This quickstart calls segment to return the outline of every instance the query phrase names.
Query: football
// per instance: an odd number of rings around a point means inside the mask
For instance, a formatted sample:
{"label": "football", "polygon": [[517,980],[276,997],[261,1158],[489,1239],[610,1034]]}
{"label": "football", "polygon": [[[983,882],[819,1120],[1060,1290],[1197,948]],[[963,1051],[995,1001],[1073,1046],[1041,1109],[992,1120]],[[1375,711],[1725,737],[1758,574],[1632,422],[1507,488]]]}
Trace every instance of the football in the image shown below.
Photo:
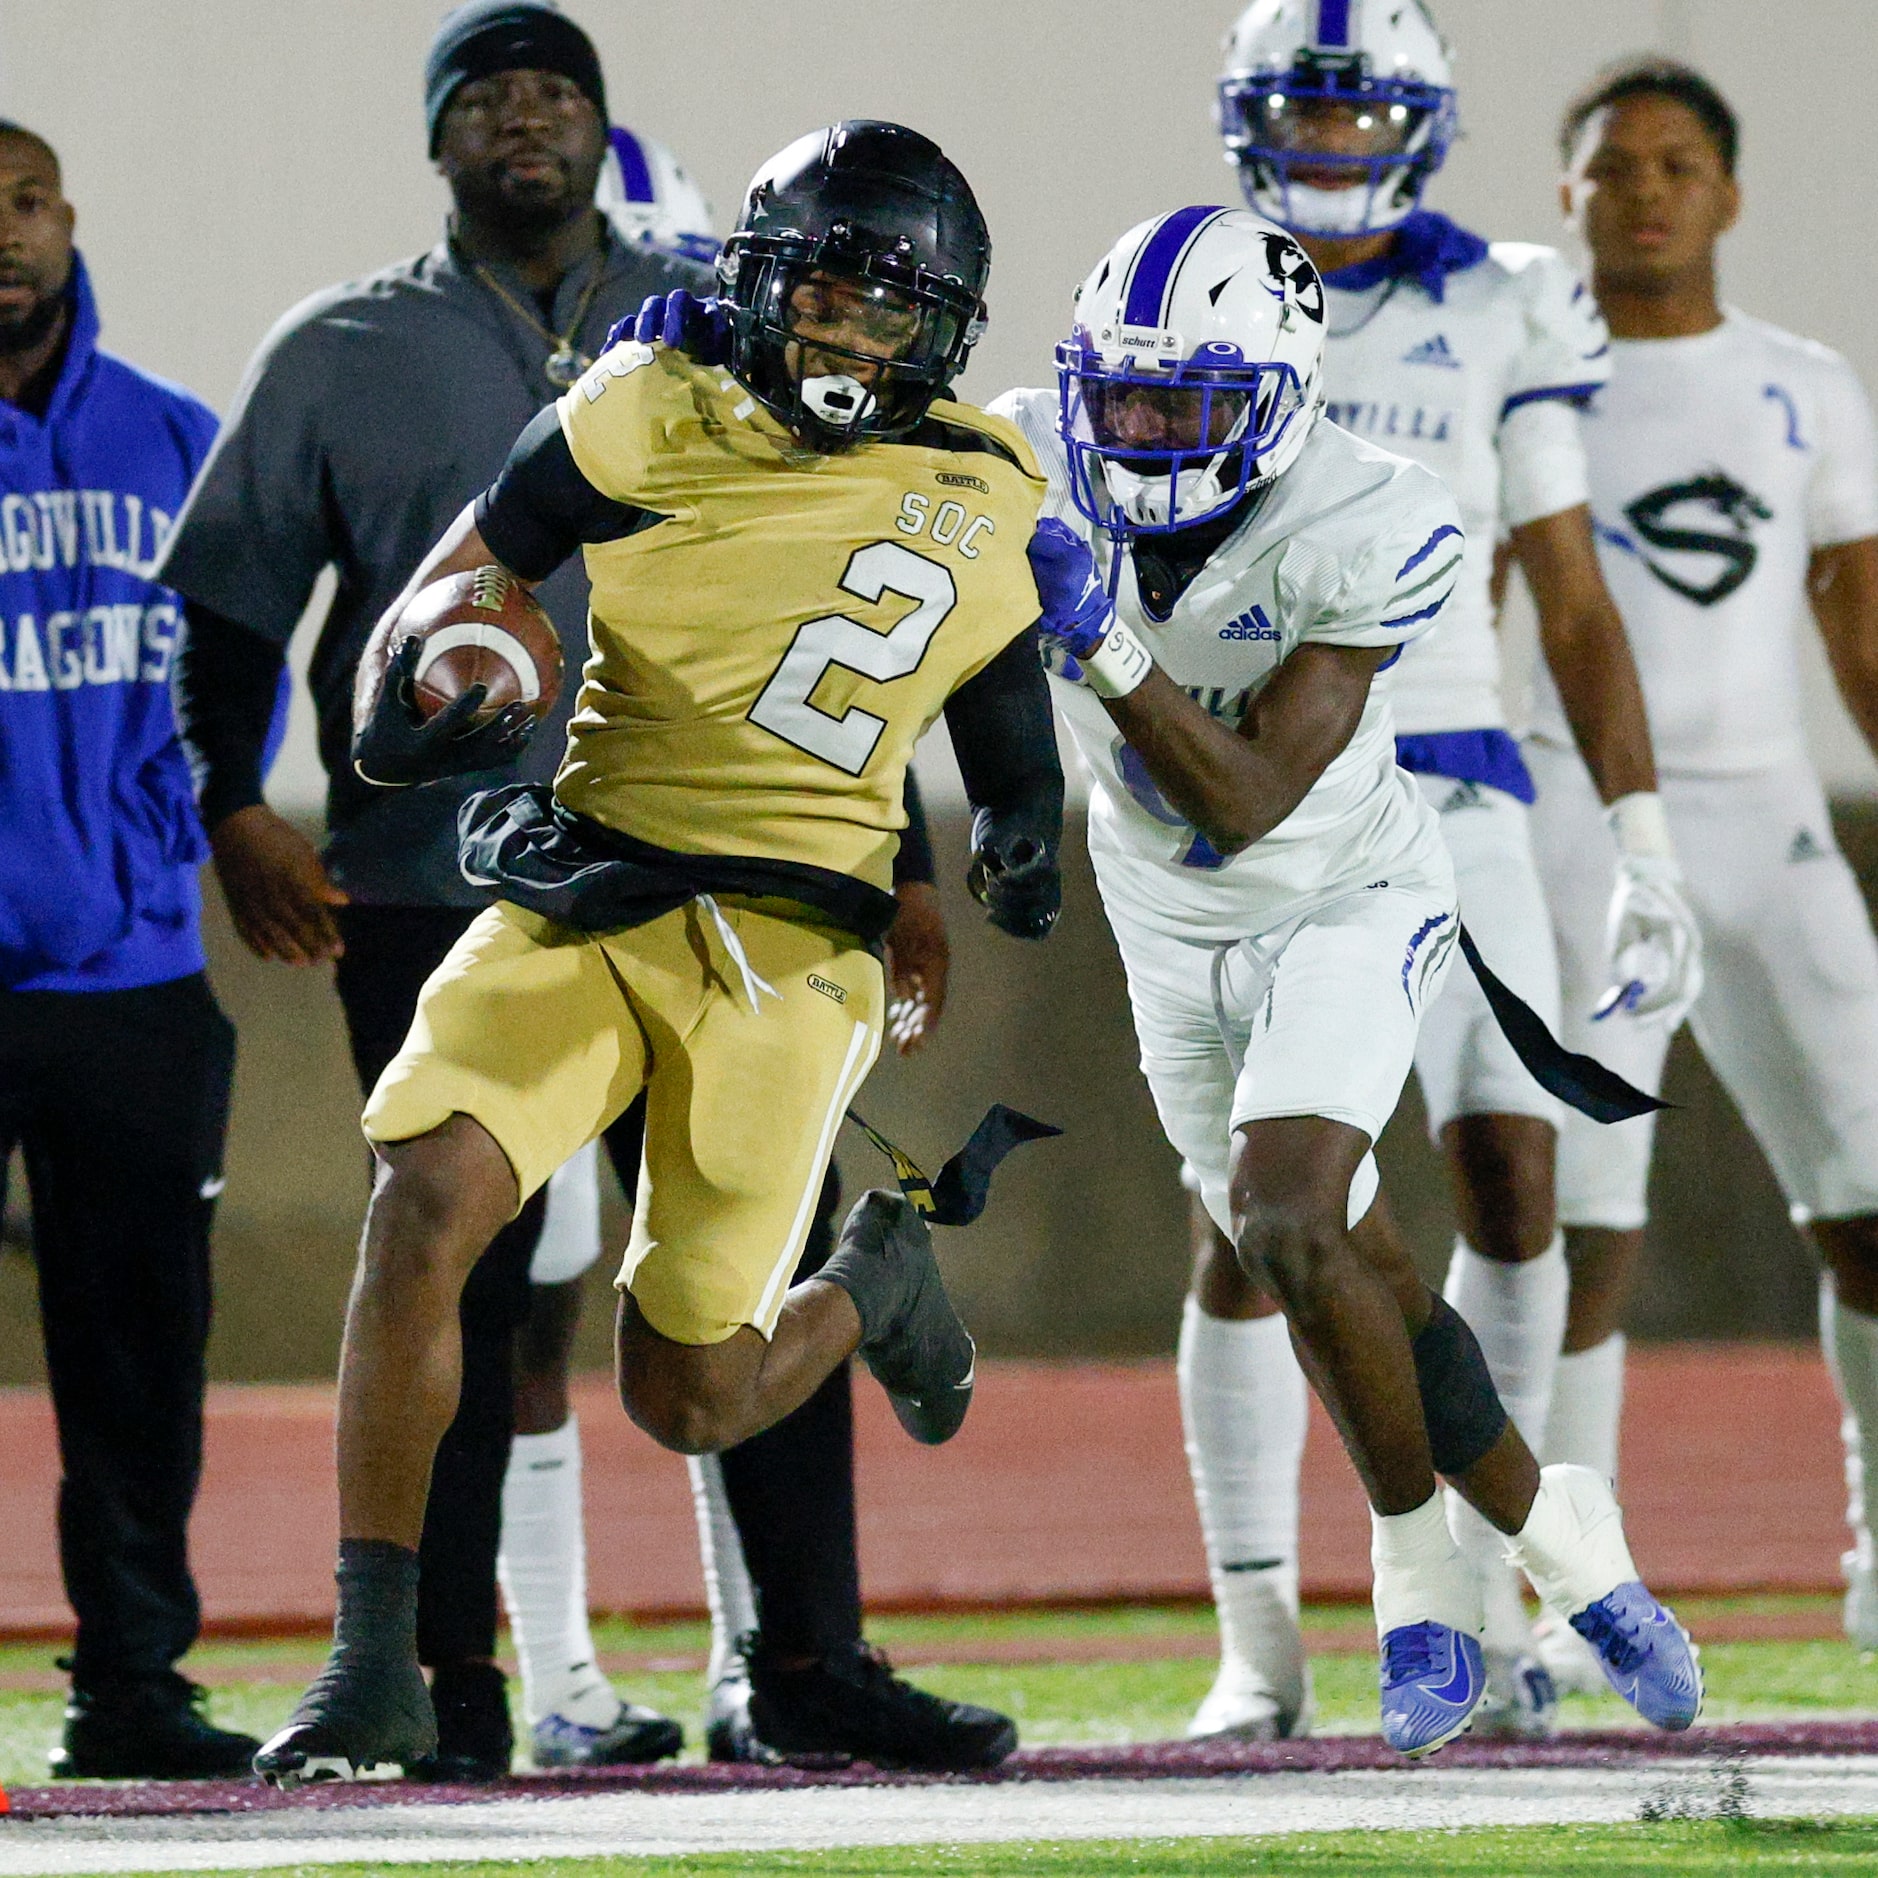
{"label": "football", "polygon": [[487,688],[479,720],[519,701],[539,720],[553,708],[562,686],[563,664],[560,643],[551,621],[523,584],[499,566],[490,564],[428,583],[414,595],[401,614],[395,643],[414,637],[422,642],[413,677],[414,700],[423,717],[430,718],[475,684]]}

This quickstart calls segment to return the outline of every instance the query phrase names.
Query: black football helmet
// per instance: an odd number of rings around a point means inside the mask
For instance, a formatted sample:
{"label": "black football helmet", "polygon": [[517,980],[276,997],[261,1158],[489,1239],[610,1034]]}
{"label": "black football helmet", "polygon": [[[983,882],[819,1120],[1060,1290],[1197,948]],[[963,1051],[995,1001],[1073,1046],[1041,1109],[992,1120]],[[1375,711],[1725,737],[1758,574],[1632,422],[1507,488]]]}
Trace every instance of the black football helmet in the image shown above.
{"label": "black football helmet", "polygon": [[718,265],[732,330],[731,371],[803,443],[826,452],[907,435],[963,368],[982,329],[991,247],[984,219],[966,179],[931,140],[894,123],[854,119],[803,136],[764,165],[750,186],[736,229],[724,243]]}

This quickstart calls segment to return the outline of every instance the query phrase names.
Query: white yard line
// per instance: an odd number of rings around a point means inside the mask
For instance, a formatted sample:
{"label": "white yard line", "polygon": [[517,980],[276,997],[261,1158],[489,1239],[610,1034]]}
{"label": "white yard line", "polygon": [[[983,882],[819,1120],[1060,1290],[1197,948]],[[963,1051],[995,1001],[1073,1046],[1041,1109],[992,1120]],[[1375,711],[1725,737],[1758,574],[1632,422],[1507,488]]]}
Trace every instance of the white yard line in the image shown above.
{"label": "white yard line", "polygon": [[1113,1781],[696,1794],[644,1794],[273,1813],[216,1819],[0,1820],[0,1875],[110,1873],[162,1870],[229,1871],[351,1862],[390,1866],[434,1860],[485,1860],[1047,1839],[1172,1837],[1619,1822],[1654,1817],[1878,1815],[1878,1758],[1671,1763],[1623,1770],[1403,1770],[1199,1780]]}

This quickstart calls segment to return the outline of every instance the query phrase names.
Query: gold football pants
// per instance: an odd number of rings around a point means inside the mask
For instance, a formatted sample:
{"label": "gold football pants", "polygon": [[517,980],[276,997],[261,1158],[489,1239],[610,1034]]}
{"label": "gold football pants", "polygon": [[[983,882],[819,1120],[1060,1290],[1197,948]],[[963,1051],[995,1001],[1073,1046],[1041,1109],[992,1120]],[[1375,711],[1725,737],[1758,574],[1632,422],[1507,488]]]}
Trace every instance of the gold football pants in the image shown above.
{"label": "gold football pants", "polygon": [[747,1324],[770,1336],[812,1218],[842,1114],[870,1070],[881,1043],[886,988],[879,960],[850,935],[782,915],[778,901],[699,899],[637,928],[599,935],[574,931],[504,902],[480,915],[425,985],[409,1036],[368,1099],[362,1126],[375,1144],[414,1139],[460,1112],[476,1119],[505,1151],[523,1200],[646,1089],[648,1110],[637,1210],[619,1278],[655,1330],[684,1344],[720,1342]]}

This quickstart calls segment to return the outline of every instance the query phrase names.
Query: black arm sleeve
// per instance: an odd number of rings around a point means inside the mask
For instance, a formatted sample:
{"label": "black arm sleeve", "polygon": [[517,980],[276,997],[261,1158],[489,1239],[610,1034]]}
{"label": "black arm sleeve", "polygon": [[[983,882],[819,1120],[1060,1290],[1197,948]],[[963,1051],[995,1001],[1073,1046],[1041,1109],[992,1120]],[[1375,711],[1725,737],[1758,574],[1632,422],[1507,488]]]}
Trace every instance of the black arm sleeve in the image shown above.
{"label": "black arm sleeve", "polygon": [[621,539],[664,518],[605,496],[589,482],[576,465],[559,422],[557,408],[551,405],[540,411],[521,433],[495,482],[476,500],[475,521],[484,541],[502,564],[529,582],[544,580],[583,545]]}
{"label": "black arm sleeve", "polygon": [[1036,816],[1036,832],[1054,854],[1060,844],[1063,814],[1064,784],[1047,681],[1033,628],[1025,632],[950,698],[944,712],[968,800],[974,808],[1007,813],[1027,810]]}
{"label": "black arm sleeve", "polygon": [[263,802],[263,759],[285,657],[284,646],[191,600],[185,603],[185,627],[173,667],[172,696],[179,734],[192,771],[202,823],[211,831],[235,811]]}
{"label": "black arm sleeve", "polygon": [[904,797],[907,825],[902,832],[892,871],[894,887],[915,883],[933,884],[936,880],[933,852],[920,790],[914,772],[909,768],[905,776]]}

